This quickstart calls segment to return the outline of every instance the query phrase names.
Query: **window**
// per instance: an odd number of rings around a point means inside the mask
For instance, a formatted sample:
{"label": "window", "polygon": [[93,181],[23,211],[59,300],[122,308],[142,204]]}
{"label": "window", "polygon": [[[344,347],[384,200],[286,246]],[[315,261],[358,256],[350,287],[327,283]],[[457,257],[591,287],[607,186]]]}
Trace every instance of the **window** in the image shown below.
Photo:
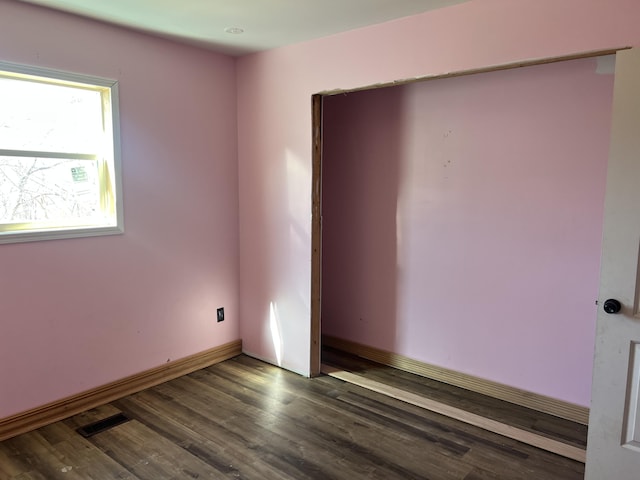
{"label": "window", "polygon": [[0,243],[114,234],[123,232],[122,202],[119,157],[118,99],[117,82],[110,80],[0,62]]}

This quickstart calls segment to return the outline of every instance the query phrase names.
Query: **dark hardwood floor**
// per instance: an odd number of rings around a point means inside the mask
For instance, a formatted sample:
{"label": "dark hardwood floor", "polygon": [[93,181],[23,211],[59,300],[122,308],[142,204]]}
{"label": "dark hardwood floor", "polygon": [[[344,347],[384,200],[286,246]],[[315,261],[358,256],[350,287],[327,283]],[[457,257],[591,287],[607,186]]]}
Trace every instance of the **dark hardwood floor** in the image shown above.
{"label": "dark hardwood floor", "polygon": [[323,352],[323,362],[332,365],[340,367],[376,381],[440,402],[504,423],[508,425],[581,448],[586,448],[587,436],[587,426],[503,401],[383,365],[334,349],[324,347]]}
{"label": "dark hardwood floor", "polygon": [[[326,376],[307,379],[245,356],[235,358],[40,429],[0,443],[0,479],[219,479],[406,479],[459,480],[520,479],[583,479],[584,465],[447,418]],[[87,438],[77,434],[75,428],[123,411],[132,420]],[[569,425],[554,426],[554,418],[547,430],[558,431],[580,444]],[[412,383],[400,372],[389,372],[408,384]]]}

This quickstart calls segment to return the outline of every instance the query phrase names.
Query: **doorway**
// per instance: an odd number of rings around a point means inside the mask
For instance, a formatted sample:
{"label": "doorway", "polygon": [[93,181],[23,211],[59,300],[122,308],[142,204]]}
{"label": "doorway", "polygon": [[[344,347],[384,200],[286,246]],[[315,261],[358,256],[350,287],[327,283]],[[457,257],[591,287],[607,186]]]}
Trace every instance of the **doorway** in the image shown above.
{"label": "doorway", "polygon": [[[415,288],[411,291],[397,289],[399,271],[395,270],[399,265],[410,269],[413,267],[412,275],[419,278],[413,283],[420,283],[420,273],[410,261],[408,265],[400,265],[399,261],[406,259],[405,252],[398,252],[402,248],[407,248],[406,240],[407,236],[415,234],[413,230],[406,228],[407,216],[406,208],[403,217],[396,215],[398,204],[404,202],[410,205],[414,204],[406,198],[402,198],[401,194],[406,195],[407,181],[420,177],[424,172],[413,172],[394,171],[393,165],[390,170],[387,164],[387,171],[382,171],[374,172],[377,177],[373,179],[373,182],[362,188],[369,188],[371,192],[360,192],[361,196],[355,198],[355,200],[367,205],[367,198],[372,198],[376,201],[380,201],[380,208],[372,209],[377,213],[382,211],[383,222],[370,226],[373,230],[366,226],[358,232],[360,236],[356,238],[356,242],[351,249],[351,255],[347,254],[345,258],[353,258],[354,255],[358,255],[364,253],[367,248],[372,249],[379,254],[384,257],[384,263],[382,271],[387,274],[377,275],[371,271],[359,271],[360,279],[356,278],[359,282],[370,280],[369,295],[362,295],[361,304],[357,307],[361,310],[358,313],[349,315],[346,308],[340,315],[344,315],[344,311],[351,317],[355,319],[355,322],[365,326],[366,334],[359,343],[356,338],[356,343],[368,344],[379,342],[374,346],[383,351],[387,351],[393,353],[397,353],[399,348],[403,352],[416,352],[416,345],[410,345],[412,340],[419,340],[423,337],[428,336],[429,329],[434,327],[427,325],[426,330],[414,327],[414,330],[399,331],[397,323],[398,318],[407,313],[406,311],[399,316],[398,308],[413,310],[409,315],[405,315],[404,319],[409,317],[418,318],[424,310],[420,308],[420,304],[406,306],[406,297],[415,297],[420,294],[419,289]],[[320,370],[320,360],[321,338],[322,332],[327,333],[325,327],[321,325],[320,318],[322,310],[324,315],[328,314],[328,304],[323,300],[327,292],[327,283],[324,284],[325,288],[323,289],[322,271],[326,266],[326,260],[322,260],[322,242],[329,239],[323,238],[322,229],[322,223],[325,222],[325,229],[329,220],[323,217],[322,209],[324,196],[324,203],[327,203],[327,194],[324,189],[323,178],[327,172],[323,172],[323,166],[326,170],[327,165],[323,165],[323,155],[327,155],[326,148],[326,141],[323,137],[326,133],[327,126],[325,117],[325,123],[323,129],[323,118],[326,114],[326,111],[323,115],[323,100],[335,103],[342,98],[341,97],[318,94],[313,97],[313,115],[314,123],[313,130],[314,134],[313,157],[313,225],[312,234],[313,242],[312,281],[312,349],[312,374],[318,374]],[[494,305],[497,312],[502,308],[506,308],[516,314],[519,318],[531,314],[527,310],[527,303],[521,300],[528,299],[529,310],[535,310],[535,303],[548,304],[548,309],[553,310],[555,304],[551,299],[534,295],[515,285],[513,290],[509,290],[510,295],[504,295],[504,289],[509,286],[509,280],[507,277],[502,284],[498,285],[501,289],[496,288],[493,295],[483,295],[479,298],[469,298],[473,296],[468,294],[461,296],[467,303],[461,307],[456,304],[457,312],[457,317],[467,317],[472,316],[480,310],[490,311]],[[464,152],[460,152],[461,145],[459,140],[455,140],[456,136],[460,134],[463,129],[459,124],[455,124],[455,128],[450,128],[445,125],[446,122],[442,122],[442,131],[438,132],[441,138],[430,137],[431,146],[437,141],[440,149],[438,159],[439,161],[438,182],[456,181],[455,175],[458,181],[460,176],[469,175],[469,171],[475,171],[468,165],[465,167],[460,165],[458,159],[464,157]],[[445,77],[466,77],[461,79],[455,78],[451,81],[461,81],[468,82],[472,80],[475,83],[483,76],[467,77],[471,74],[492,74],[499,73],[503,70],[510,70],[516,67],[530,66],[542,70],[546,64],[554,64],[557,62],[564,62],[557,64],[558,68],[564,72],[563,68],[568,64],[564,61],[581,59],[580,62],[585,62],[585,59],[591,59],[590,65],[595,65],[594,69],[599,68],[594,57],[598,57],[613,53],[610,51],[604,52],[592,52],[587,54],[546,60],[538,62],[531,62],[526,64],[508,65],[503,66],[492,69],[484,69],[479,71],[465,72],[454,75],[448,75]],[[458,268],[462,270],[467,271],[474,268],[478,271],[487,271],[492,267],[490,262],[501,256],[495,255],[487,260],[486,258],[478,258],[479,255],[467,252],[465,255],[464,245],[449,245],[445,242],[438,245],[453,249],[458,248],[457,255],[466,260],[458,263]],[[355,92],[347,93],[346,97],[361,95],[365,94],[384,97],[384,101],[389,101],[394,96],[398,97],[395,104],[396,106],[403,101],[401,97],[407,97],[412,95],[416,95],[415,91],[412,93],[391,93],[383,95],[382,90],[377,90],[372,92]],[[510,232],[520,244],[528,237],[536,234],[538,230],[532,224],[530,229],[527,229],[526,222],[521,222],[518,228]],[[376,307],[372,306],[369,310],[368,314],[362,316],[361,312],[366,310],[367,306],[367,302],[374,303],[377,299],[383,297],[387,303],[377,310],[386,321],[372,321],[370,317],[372,312],[376,312]],[[397,126],[402,124],[402,112],[396,111],[388,107],[394,104],[391,102],[385,107],[381,108],[386,114],[388,120]],[[485,332],[482,330],[492,330],[492,328],[475,325],[471,323],[471,328],[462,330],[464,332],[474,340],[480,339]],[[479,227],[471,222],[469,225],[469,233],[465,238],[466,241],[470,237],[474,237],[474,242],[478,243],[478,234],[481,233],[472,227]],[[532,172],[538,174],[538,183],[532,188],[530,192],[525,192],[535,200],[535,190],[541,186],[548,187],[544,182],[540,183],[540,174],[545,172]],[[401,148],[405,148],[406,143],[400,142],[391,142],[391,144],[387,143],[385,145],[389,150],[387,154],[392,154],[391,150]],[[516,262],[520,254],[515,247],[509,256],[504,260],[505,263]],[[362,165],[356,166],[351,165],[354,171],[350,173],[357,175],[359,174],[365,176],[371,173],[362,168]],[[460,351],[473,359],[473,356],[469,354],[469,349],[473,347],[474,342],[472,341],[462,347],[460,347]],[[460,342],[449,341],[440,343],[447,345],[447,349],[441,348],[448,351],[451,357],[451,346],[455,347],[459,347]],[[561,184],[571,177],[571,172],[565,171],[562,178],[557,178],[559,183],[556,187],[562,187]],[[364,98],[354,100],[344,111],[349,111],[354,104],[359,102],[363,105],[367,105],[368,99]],[[515,294],[521,294],[525,293],[528,295],[521,295],[520,301],[509,304],[508,299]],[[339,335],[346,336],[353,335],[353,329],[358,327],[347,327],[347,330],[339,331]],[[486,231],[484,240],[480,243],[485,246],[489,245],[491,241],[490,231]],[[523,68],[521,71],[517,71],[501,72],[502,75],[507,74],[513,76],[522,76],[521,72],[528,70]],[[473,291],[473,287],[481,284],[483,278],[477,278],[474,284],[472,281],[468,291]],[[404,235],[404,245],[398,246],[398,232]],[[589,358],[589,369],[592,352],[593,344],[591,339],[591,344],[587,346]],[[427,196],[419,199],[422,203],[427,203],[438,200],[431,199]],[[400,88],[417,90],[419,88],[414,84],[409,84]],[[597,292],[589,292],[593,298],[589,300],[589,308],[593,308],[593,301]],[[560,304],[567,301],[561,294],[554,301]],[[511,185],[508,187],[513,189],[518,193],[522,193],[522,189],[516,185]],[[446,302],[442,302],[449,308],[456,303],[449,298]],[[511,154],[512,158],[517,156],[517,146],[513,145]],[[601,213],[598,219],[591,218],[589,221],[601,225]],[[430,284],[422,277],[422,283],[427,282],[427,287],[433,290],[437,285]],[[493,165],[495,172],[499,172],[501,168],[504,169],[505,165]],[[549,229],[547,238],[553,240],[553,229]],[[553,210],[553,201],[548,204],[543,206],[549,210]],[[422,267],[434,265],[433,260],[418,266]],[[595,321],[595,311],[586,310],[584,304],[582,310],[593,313],[593,324]],[[512,323],[502,319],[505,328],[509,328]],[[562,228],[562,216],[554,221]],[[440,227],[445,226],[446,220],[445,216],[441,218]],[[454,278],[461,279],[464,272],[459,271]],[[413,238],[413,249],[419,243],[418,238]],[[406,271],[401,271],[402,281],[406,281]],[[511,343],[515,345],[515,349],[521,349],[522,345],[512,341]],[[396,133],[396,139],[403,135],[401,128]],[[532,364],[538,362],[539,359],[534,362],[531,357],[525,364]],[[411,145],[409,148],[419,150],[421,146]],[[336,261],[342,268],[346,267],[343,261]],[[592,244],[591,249],[599,251],[599,245],[593,246]],[[508,379],[498,378],[498,382],[508,382]],[[379,193],[385,184],[390,187],[384,189],[384,193]],[[488,192],[476,191],[480,197]],[[338,286],[338,290],[348,294],[344,288]],[[417,190],[414,186],[410,194],[415,195]],[[599,76],[598,80],[603,84],[606,80]],[[430,185],[431,192],[435,191],[433,187],[437,187],[439,185]],[[352,305],[358,301],[353,296],[348,298],[353,299]],[[428,82],[430,88],[438,82]],[[361,265],[366,266],[366,261],[361,258]],[[376,136],[369,135],[369,139],[377,140]],[[343,209],[351,206],[342,202]],[[435,177],[435,170],[432,169],[430,176]],[[431,345],[430,350],[437,349],[437,345]],[[508,220],[518,219],[515,211],[514,216]],[[537,104],[534,101],[529,108],[534,108]],[[360,151],[364,157],[368,154],[361,149]],[[414,164],[408,167],[415,169],[419,167]],[[463,368],[457,368],[454,362],[453,369],[465,370]],[[465,184],[466,187],[473,186],[473,182]],[[589,391],[589,386],[585,386],[583,391]],[[393,88],[385,88],[384,90],[391,92]],[[513,198],[514,192],[510,192],[511,196],[505,198]],[[421,112],[413,112],[412,115],[419,115]],[[565,245],[565,250],[570,250],[569,245]],[[442,80],[442,76],[431,80]],[[593,279],[597,285],[597,274]],[[493,200],[499,204],[500,199],[498,198]],[[380,150],[374,145],[372,150]],[[498,114],[504,115],[504,112],[497,111]],[[466,168],[466,173],[462,172],[463,167]],[[495,224],[497,221],[495,218],[491,221]],[[343,305],[346,303],[343,296],[342,301]],[[524,322],[527,326],[533,322]],[[597,177],[597,174],[592,173],[592,177]],[[500,109],[489,110],[490,113]],[[533,125],[528,128],[532,129],[537,126]],[[357,150],[358,145],[351,146]],[[375,234],[376,231],[380,232],[380,236]],[[526,76],[532,77],[527,71]],[[449,100],[455,103],[455,98]],[[602,177],[602,187],[605,181]],[[588,216],[594,212],[587,212]],[[535,220],[542,220],[539,216]],[[563,335],[570,335],[570,333],[563,333]],[[375,141],[370,141],[371,144],[375,144]],[[606,166],[606,153],[604,156]],[[501,194],[509,193],[508,188],[507,191]],[[481,118],[476,120],[482,121],[484,119]],[[324,237],[328,234],[325,230]],[[335,324],[330,328],[335,329]],[[392,204],[395,198],[396,204]],[[335,295],[335,291],[329,295]],[[514,307],[514,305],[520,305],[520,307]],[[586,353],[582,351],[582,357]],[[443,83],[450,82],[449,79]],[[558,188],[558,192],[563,190]],[[557,203],[557,199],[552,200]],[[542,208],[542,212],[547,211]],[[361,245],[359,250],[357,245]],[[348,280],[349,275],[345,275]],[[447,290],[443,288],[445,294]],[[584,365],[585,361],[580,361]],[[589,73],[594,74],[593,70]],[[479,173],[476,169],[475,174]],[[487,263],[483,264],[484,259]],[[363,146],[361,141],[360,147]],[[453,171],[458,168],[457,172]],[[490,84],[487,88],[491,88]],[[420,194],[425,192],[417,192]],[[467,258],[463,257],[467,254]],[[370,292],[374,292],[373,296]],[[517,170],[518,167],[513,167]],[[405,355],[408,357],[412,355]]]}

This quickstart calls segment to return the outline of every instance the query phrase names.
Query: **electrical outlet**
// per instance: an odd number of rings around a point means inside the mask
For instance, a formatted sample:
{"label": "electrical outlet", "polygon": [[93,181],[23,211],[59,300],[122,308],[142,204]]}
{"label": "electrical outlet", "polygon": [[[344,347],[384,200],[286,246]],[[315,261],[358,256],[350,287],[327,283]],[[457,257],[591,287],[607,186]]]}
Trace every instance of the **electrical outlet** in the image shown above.
{"label": "electrical outlet", "polygon": [[217,309],[217,322],[221,322],[224,321],[224,308],[222,307]]}

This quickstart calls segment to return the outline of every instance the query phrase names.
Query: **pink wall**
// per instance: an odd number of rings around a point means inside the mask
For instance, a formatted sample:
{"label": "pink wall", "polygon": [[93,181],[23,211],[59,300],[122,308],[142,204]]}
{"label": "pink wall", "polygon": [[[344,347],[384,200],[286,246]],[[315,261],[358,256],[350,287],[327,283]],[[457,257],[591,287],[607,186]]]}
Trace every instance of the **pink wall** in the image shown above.
{"label": "pink wall", "polygon": [[[640,43],[640,34],[636,27],[640,4],[634,0],[521,0],[475,0],[457,6],[335,36],[240,58],[235,82],[234,59],[12,1],[0,0],[0,59],[119,79],[120,83],[126,233],[121,236],[8,245],[0,249],[0,296],[2,303],[0,346],[0,418],[238,338],[238,317],[246,351],[304,374],[309,372],[311,141],[310,97],[313,93],[509,62]],[[227,308],[227,320],[219,325],[213,321],[217,305]],[[236,148],[236,111],[239,141]]]}
{"label": "pink wall", "polygon": [[[238,339],[238,199],[235,61],[228,57],[12,1],[0,0],[0,60],[119,79],[124,197],[125,235],[6,245],[0,246],[0,418]],[[215,310],[219,305],[226,308],[226,321],[217,325]]]}
{"label": "pink wall", "polygon": [[613,75],[599,75],[595,58],[326,97],[324,105],[322,332],[405,355],[412,358],[578,404],[589,406],[598,284],[605,182],[610,128]]}
{"label": "pink wall", "polygon": [[[243,344],[246,351],[301,373],[309,373],[311,220],[311,94],[337,88],[351,88],[378,83],[500,64],[526,59],[564,55],[590,50],[640,44],[640,34],[636,21],[640,16],[640,3],[635,0],[520,0],[473,0],[464,4],[326,38],[243,57],[238,62],[238,89],[240,204],[240,267],[241,325]],[[270,315],[271,303],[277,305],[277,314]]]}

